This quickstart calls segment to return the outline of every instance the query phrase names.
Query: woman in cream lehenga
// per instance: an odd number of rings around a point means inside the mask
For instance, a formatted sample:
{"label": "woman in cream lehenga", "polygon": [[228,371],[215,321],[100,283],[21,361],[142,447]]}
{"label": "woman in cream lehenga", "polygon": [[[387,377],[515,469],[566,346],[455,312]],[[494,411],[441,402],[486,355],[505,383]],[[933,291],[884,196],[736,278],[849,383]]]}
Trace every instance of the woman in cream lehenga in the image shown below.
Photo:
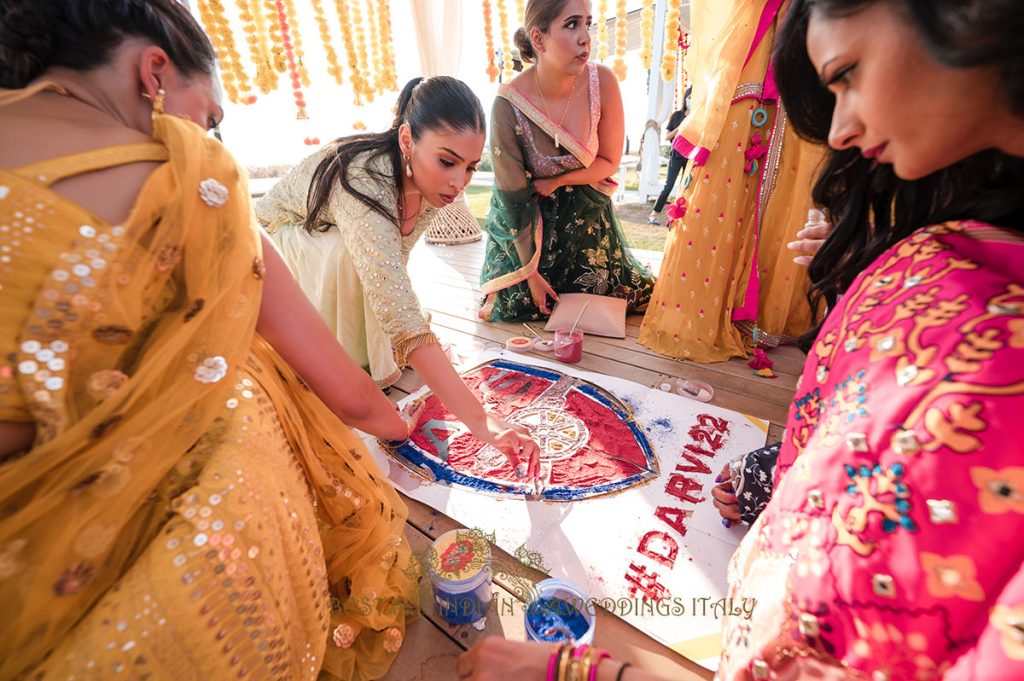
{"label": "woman in cream lehenga", "polygon": [[0,134],[0,507],[0,596],[6,612],[0,627],[0,678],[317,678],[378,678],[385,673],[403,641],[407,616],[416,611],[416,588],[403,535],[406,508],[346,423],[390,440],[407,437],[409,425],[363,371],[346,356],[276,255],[252,228],[245,176],[219,143],[205,134],[222,116],[213,81],[213,47],[186,10],[174,0],[82,0],[42,3],[6,2],[0,13],[0,78]]}

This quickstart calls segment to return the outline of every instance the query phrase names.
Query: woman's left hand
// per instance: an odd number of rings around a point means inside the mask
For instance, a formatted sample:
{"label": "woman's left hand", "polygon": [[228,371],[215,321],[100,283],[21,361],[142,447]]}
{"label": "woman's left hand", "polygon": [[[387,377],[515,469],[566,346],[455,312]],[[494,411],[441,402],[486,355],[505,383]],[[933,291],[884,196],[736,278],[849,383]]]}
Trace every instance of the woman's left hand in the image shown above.
{"label": "woman's left hand", "polygon": [[491,635],[458,657],[456,664],[457,678],[461,680],[484,681],[517,680],[532,680],[539,681],[544,678],[551,655],[557,650],[557,645],[546,643],[528,643],[508,640]]}
{"label": "woman's left hand", "polygon": [[547,178],[537,179],[533,181],[533,185],[536,192],[539,196],[545,197],[550,195],[561,186],[557,177],[552,178]]}
{"label": "woman's left hand", "polygon": [[741,519],[739,508],[731,478],[728,463],[722,470],[716,479],[717,483],[712,489],[713,504],[719,512],[722,517],[730,521],[739,522]]}

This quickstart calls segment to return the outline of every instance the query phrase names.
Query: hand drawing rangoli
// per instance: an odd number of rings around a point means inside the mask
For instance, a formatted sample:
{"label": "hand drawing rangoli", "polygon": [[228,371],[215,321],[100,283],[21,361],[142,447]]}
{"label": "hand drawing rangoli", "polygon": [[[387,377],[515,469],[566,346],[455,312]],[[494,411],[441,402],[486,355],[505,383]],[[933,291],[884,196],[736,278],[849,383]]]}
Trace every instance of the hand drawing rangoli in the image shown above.
{"label": "hand drawing rangoli", "polygon": [[387,448],[393,457],[415,473],[442,484],[495,494],[513,496],[536,495],[547,501],[574,501],[618,492],[658,477],[657,464],[647,437],[634,421],[632,409],[606,390],[587,381],[555,370],[493,359],[462,374],[463,380],[491,413],[527,429],[541,448],[541,489],[521,477],[510,461],[499,451],[475,438],[431,392],[419,399],[425,403],[413,436],[403,444]]}

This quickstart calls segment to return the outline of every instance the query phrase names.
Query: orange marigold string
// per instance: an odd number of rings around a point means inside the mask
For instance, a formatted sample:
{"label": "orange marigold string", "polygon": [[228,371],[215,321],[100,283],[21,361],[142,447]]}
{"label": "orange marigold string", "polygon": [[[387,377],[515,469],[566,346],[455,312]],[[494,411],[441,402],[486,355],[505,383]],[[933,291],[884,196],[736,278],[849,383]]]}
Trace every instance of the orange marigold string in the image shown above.
{"label": "orange marigold string", "polygon": [[675,69],[679,37],[681,29],[680,21],[681,17],[678,2],[670,3],[666,12],[664,38],[664,49],[662,57],[661,72],[663,81],[672,82],[675,77]]}
{"label": "orange marigold string", "polygon": [[349,2],[345,0],[336,0],[336,6],[342,34],[341,38],[346,51],[346,59],[350,73],[350,79],[355,97],[356,106],[363,104],[362,93],[363,73],[361,69],[354,39],[352,33],[352,23],[349,11]]}
{"label": "orange marigold string", "polygon": [[393,39],[389,0],[381,0],[378,15],[379,33],[383,51],[383,63],[385,71],[384,89],[393,90],[397,89],[397,78],[395,62],[395,55],[393,49]]}
{"label": "orange marigold string", "polygon": [[514,61],[513,61],[508,21],[507,5],[506,0],[497,0],[499,25],[502,41],[502,73],[503,79],[507,82],[511,77],[513,73]]}
{"label": "orange marigold string", "polygon": [[307,119],[306,106],[302,90],[302,86],[294,51],[292,46],[291,29],[286,9],[284,5],[284,0],[275,0],[278,11],[278,19],[281,31],[282,39],[291,79],[297,112],[297,118],[301,120]]}
{"label": "orange marigold string", "polygon": [[240,57],[235,46],[235,41],[226,16],[224,7],[220,0],[198,0],[197,5],[201,21],[205,26],[213,44],[220,64],[223,87],[230,101],[241,104],[248,96],[251,88],[249,79],[242,66]]}
{"label": "orange marigold string", "polygon": [[328,72],[333,77],[337,84],[341,85],[343,81],[342,71],[333,44],[328,22],[324,12],[322,0],[311,0],[312,5],[317,23],[321,40],[325,51],[325,55],[328,62]]}
{"label": "orange marigold string", "polygon": [[[276,0],[263,0],[264,16],[267,27],[267,34],[270,39],[271,64],[276,75],[287,72],[287,61],[284,50],[283,41],[280,30],[280,24],[278,19],[277,4]],[[277,79],[275,75],[274,79],[276,88]],[[260,0],[253,0],[254,5]]]}
{"label": "orange marigold string", "polygon": [[643,67],[646,71],[651,68],[653,55],[654,11],[654,0],[643,0],[643,4],[641,12],[641,43],[640,54]]}
{"label": "orange marigold string", "polygon": [[373,100],[371,65],[368,58],[362,11],[359,1],[350,0],[350,13],[357,56],[358,56],[361,75],[359,90],[357,94],[357,104],[364,100],[368,102]]}
{"label": "orange marigold string", "polygon": [[288,24],[290,29],[296,66],[296,70],[304,87],[310,87],[311,83],[303,58],[304,57],[301,34],[299,30],[297,16],[293,0],[284,0],[284,6],[287,12]]}
{"label": "orange marigold string", "polygon": [[615,59],[613,63],[612,70],[619,81],[625,80],[627,73],[627,66],[625,62],[625,57],[627,45],[628,21],[626,4],[626,0],[618,0],[617,7],[615,30]]}
{"label": "orange marigold string", "polygon": [[276,31],[268,31],[268,24],[262,8],[264,4],[259,0],[247,0],[249,13],[253,18],[253,28],[257,42],[258,58],[256,62],[256,71],[255,82],[260,91],[267,94],[276,89],[278,82],[277,73],[272,64],[272,54],[270,46],[270,36],[272,32],[276,37]]}
{"label": "orange marigold string", "polygon": [[597,59],[602,62],[608,57],[609,51],[609,35],[607,13],[608,4],[607,0],[599,0],[597,21],[598,25],[597,46]]}
{"label": "orange marigold string", "polygon": [[487,52],[487,58],[486,62],[487,66],[486,72],[491,82],[494,82],[497,78],[499,71],[494,62],[494,44],[492,24],[491,5],[491,0],[483,0],[484,33]]}
{"label": "orange marigold string", "polygon": [[367,0],[366,10],[367,14],[366,18],[369,48],[368,57],[372,64],[373,77],[369,85],[371,90],[377,95],[383,92],[382,82],[383,78],[382,48],[380,43],[379,28],[375,9],[378,5],[372,0]]}
{"label": "orange marigold string", "polygon": [[[260,50],[260,45],[258,32],[256,26],[255,18],[252,13],[248,0],[235,0],[235,3],[239,10],[239,16],[252,63],[258,73],[263,56]],[[257,99],[255,95],[248,95],[243,102],[246,104],[253,104]]]}

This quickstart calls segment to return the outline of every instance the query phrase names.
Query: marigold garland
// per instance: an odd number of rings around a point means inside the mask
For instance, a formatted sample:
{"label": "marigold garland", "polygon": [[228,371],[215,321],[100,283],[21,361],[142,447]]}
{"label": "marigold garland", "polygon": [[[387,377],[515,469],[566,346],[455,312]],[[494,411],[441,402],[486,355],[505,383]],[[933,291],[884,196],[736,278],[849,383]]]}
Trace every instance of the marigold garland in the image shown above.
{"label": "marigold garland", "polygon": [[524,0],[516,0],[516,11],[515,22],[519,25],[523,25],[525,21],[525,11],[524,7],[525,3]]}
{"label": "marigold garland", "polygon": [[[260,48],[260,43],[255,18],[252,13],[248,0],[235,0],[235,3],[239,10],[239,17],[252,62],[257,67],[257,76],[259,72],[259,67],[264,58]],[[256,101],[256,95],[250,95],[245,98],[244,103],[251,104]],[[256,82],[259,82],[257,77]]]}
{"label": "marigold garland", "polygon": [[293,88],[293,93],[297,110],[297,118],[301,120],[307,119],[306,108],[298,66],[292,44],[290,24],[285,5],[285,0],[275,0],[278,13],[278,20],[281,31],[283,45]]}
{"label": "marigold garland", "polygon": [[[267,25],[267,31],[271,44],[270,50],[271,54],[271,63],[276,74],[284,74],[287,69],[287,61],[284,50],[283,41],[280,31],[280,25],[277,14],[276,0],[263,0],[264,12],[264,18]],[[275,74],[275,88],[277,79]],[[259,0],[253,0],[254,4]]]}
{"label": "marigold garland", "polygon": [[373,100],[372,72],[367,47],[362,12],[359,1],[350,1],[350,13],[356,50],[359,60],[359,66],[362,76],[360,83],[360,89],[357,93],[357,104],[361,104],[363,100],[368,102]]}
{"label": "marigold garland", "polygon": [[627,66],[625,62],[625,57],[627,45],[628,19],[627,15],[626,0],[618,0],[615,29],[615,59],[613,63],[612,70],[619,81],[625,81],[627,74]]}
{"label": "marigold garland", "polygon": [[327,19],[324,12],[322,0],[311,0],[321,40],[325,51],[325,55],[328,62],[328,72],[333,77],[337,84],[341,85],[343,82],[342,70],[339,64],[337,55],[334,49]]}
{"label": "marigold garland", "polygon": [[353,25],[349,13],[349,0],[336,0],[336,6],[342,35],[341,39],[346,51],[346,59],[350,73],[350,79],[355,97],[356,106],[363,104],[362,92],[364,78],[352,33]]}
{"label": "marigold garland", "polygon": [[514,64],[512,54],[508,24],[508,15],[507,11],[506,0],[497,0],[497,4],[500,30],[502,39],[502,74],[503,78],[506,82],[512,77]]}
{"label": "marigold garland", "polygon": [[608,57],[609,51],[609,36],[607,16],[607,0],[599,0],[598,5],[598,13],[597,20],[598,24],[597,47],[597,59],[602,62]]}
{"label": "marigold garland", "polygon": [[483,0],[484,31],[487,54],[487,58],[486,62],[487,66],[486,72],[489,78],[490,82],[494,82],[497,78],[499,71],[494,62],[494,41],[493,37],[491,0]]}
{"label": "marigold garland", "polygon": [[253,26],[256,36],[259,58],[256,62],[256,72],[255,81],[257,86],[263,94],[268,94],[278,86],[278,77],[272,61],[272,53],[270,45],[270,35],[276,36],[276,32],[269,29],[265,14],[261,9],[265,4],[260,0],[248,0],[248,10],[253,19]]}
{"label": "marigold garland", "polygon": [[284,0],[284,6],[287,13],[288,23],[291,33],[296,68],[301,84],[305,87],[310,87],[311,83],[307,70],[304,63],[304,55],[301,35],[298,29],[298,22],[294,2],[293,0]]}
{"label": "marigold garland", "polygon": [[385,90],[392,90],[397,89],[397,78],[393,48],[393,39],[390,12],[390,0],[380,0],[378,15],[379,28],[378,33],[382,47],[382,63],[384,71],[382,85]]}
{"label": "marigold garland", "polygon": [[228,22],[223,4],[218,0],[198,0],[197,5],[201,21],[205,26],[213,44],[221,67],[222,83],[229,100],[235,103],[242,103],[243,99],[248,97],[251,87],[249,79],[242,66],[240,57],[235,46],[235,41]]}
{"label": "marigold garland", "polygon": [[662,57],[661,74],[663,81],[670,82],[674,80],[679,37],[681,29],[680,21],[681,17],[678,1],[674,0],[669,5],[666,12],[664,37],[664,49]]}
{"label": "marigold garland", "polygon": [[374,9],[374,0],[367,0],[367,27],[368,31],[367,38],[370,48],[369,57],[373,64],[374,77],[370,84],[376,95],[384,92],[384,63],[382,56],[384,52],[381,48],[380,33],[380,25],[377,21],[377,13]]}
{"label": "marigold garland", "polygon": [[654,12],[654,0],[643,0],[643,6],[641,12],[641,45],[640,52],[643,68],[648,71],[651,67],[653,54]]}

